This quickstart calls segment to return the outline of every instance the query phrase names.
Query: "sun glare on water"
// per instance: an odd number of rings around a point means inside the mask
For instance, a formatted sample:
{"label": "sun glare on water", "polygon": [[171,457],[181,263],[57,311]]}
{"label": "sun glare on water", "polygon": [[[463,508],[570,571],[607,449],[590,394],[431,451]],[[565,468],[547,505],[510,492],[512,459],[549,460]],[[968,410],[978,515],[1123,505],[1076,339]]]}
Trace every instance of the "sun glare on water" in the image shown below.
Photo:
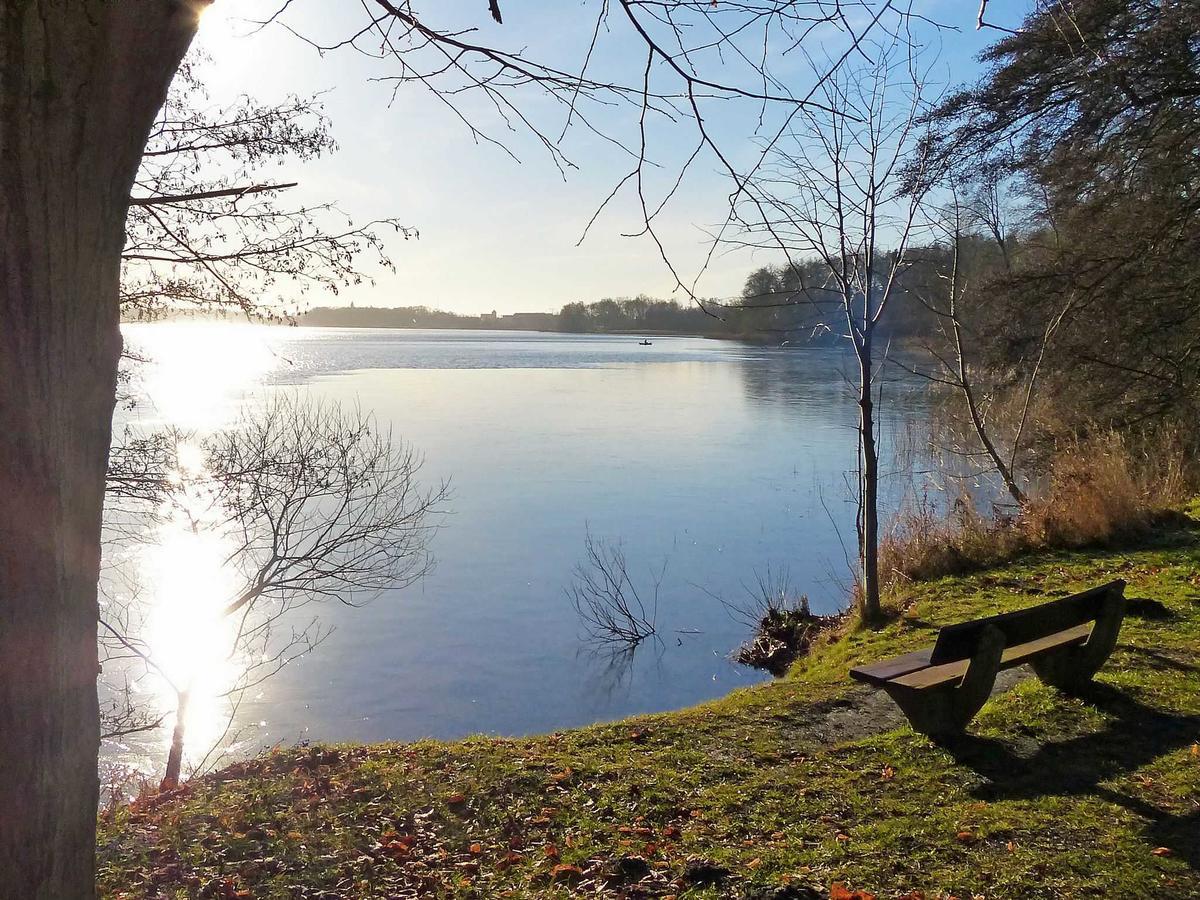
{"label": "sun glare on water", "polygon": [[220,614],[231,593],[232,583],[225,561],[229,546],[222,536],[195,532],[177,523],[166,523],[157,543],[147,549],[142,561],[145,577],[155,597],[145,636],[163,673],[158,685],[162,708],[174,710],[177,700],[176,690],[187,690],[190,698],[185,722],[187,755],[206,752],[221,737],[229,711],[223,695],[233,686],[237,673],[237,661],[230,658],[234,624]]}
{"label": "sun glare on water", "polygon": [[153,415],[168,424],[184,430],[212,431],[230,422],[235,416],[246,395],[253,392],[267,373],[281,364],[266,328],[246,324],[205,323],[201,324],[157,324],[139,329],[133,342],[137,350],[149,358],[142,368],[139,389]]}
{"label": "sun glare on water", "polygon": [[238,589],[237,576],[229,561],[234,546],[207,494],[190,492],[188,484],[203,484],[205,455],[201,445],[205,437],[235,422],[241,409],[257,395],[266,374],[280,364],[268,329],[250,325],[217,323],[152,325],[131,329],[127,337],[134,352],[145,358],[133,387],[139,420],[148,428],[175,427],[187,438],[177,448],[176,490],[160,513],[149,540],[137,548],[138,581],[148,606],[142,638],[150,650],[156,672],[153,688],[161,710],[168,712],[162,738],[168,748],[180,690],[188,693],[185,727],[185,773],[223,739],[230,723],[230,690],[235,687],[243,662],[232,655],[238,622],[221,614]]}

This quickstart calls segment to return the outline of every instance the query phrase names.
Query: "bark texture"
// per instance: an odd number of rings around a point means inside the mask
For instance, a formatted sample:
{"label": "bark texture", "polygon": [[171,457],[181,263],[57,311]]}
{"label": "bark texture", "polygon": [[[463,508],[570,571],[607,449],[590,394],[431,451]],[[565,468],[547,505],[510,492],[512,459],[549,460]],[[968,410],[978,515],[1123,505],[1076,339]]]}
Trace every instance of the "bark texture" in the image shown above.
{"label": "bark texture", "polygon": [[103,491],[120,346],[118,286],[127,199],[149,128],[195,29],[201,3],[179,0],[4,0],[0,5],[0,898],[72,900],[93,897],[98,744],[96,601]]}

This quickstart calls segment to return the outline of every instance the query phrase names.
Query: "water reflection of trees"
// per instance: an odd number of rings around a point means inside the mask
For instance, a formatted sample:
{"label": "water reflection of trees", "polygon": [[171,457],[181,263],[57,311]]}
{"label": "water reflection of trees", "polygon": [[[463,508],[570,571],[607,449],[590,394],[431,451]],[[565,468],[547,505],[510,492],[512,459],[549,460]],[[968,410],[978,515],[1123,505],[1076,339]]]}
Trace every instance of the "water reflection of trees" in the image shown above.
{"label": "water reflection of trees", "polygon": [[[743,362],[736,367],[744,395],[756,405],[781,407],[800,421],[821,428],[844,428],[847,442],[851,441],[858,415],[855,396],[856,362],[852,354],[837,347],[789,346],[749,349]],[[933,404],[928,382],[885,359],[877,380],[878,438],[881,457],[880,486],[881,513],[886,521],[907,505],[933,497],[937,506],[944,489],[930,447]],[[816,485],[826,516],[830,516],[829,504],[853,494],[853,482],[838,479],[825,485]],[[856,462],[852,451],[844,460],[844,476],[852,480]],[[902,360],[899,351],[892,351],[891,360]]]}
{"label": "water reflection of trees", "polygon": [[[113,739],[156,730],[170,717],[175,721],[164,784],[173,787],[180,780],[186,730],[191,745],[199,732],[202,746],[221,744],[230,733],[245,695],[319,644],[329,632],[317,618],[296,613],[313,602],[332,599],[354,607],[385,590],[415,584],[431,567],[428,544],[447,486],[422,489],[416,480],[422,461],[412,449],[378,428],[370,415],[284,396],[245,414],[235,426],[203,438],[173,431],[113,448],[109,491],[119,502],[109,511],[122,513],[116,540],[125,557],[141,571],[130,589],[106,593],[100,618],[100,656],[106,665],[104,730]],[[144,527],[134,527],[140,507]]]}
{"label": "water reflection of trees", "polygon": [[[662,669],[666,646],[658,641],[640,646],[611,650],[581,649],[580,652],[586,660],[587,668],[583,683],[583,695],[590,705],[609,707],[616,701],[627,699],[631,696],[638,670],[648,666],[660,681],[665,677]],[[639,652],[641,663],[639,667]]]}
{"label": "water reflection of trees", "polygon": [[[853,417],[855,364],[852,354],[834,347],[816,347],[800,345],[748,349],[743,363],[736,368],[746,397],[758,403],[797,406],[811,405],[825,413],[833,403]],[[887,365],[886,360],[880,376],[881,388],[894,411],[905,418],[928,407],[928,384],[897,365]]]}

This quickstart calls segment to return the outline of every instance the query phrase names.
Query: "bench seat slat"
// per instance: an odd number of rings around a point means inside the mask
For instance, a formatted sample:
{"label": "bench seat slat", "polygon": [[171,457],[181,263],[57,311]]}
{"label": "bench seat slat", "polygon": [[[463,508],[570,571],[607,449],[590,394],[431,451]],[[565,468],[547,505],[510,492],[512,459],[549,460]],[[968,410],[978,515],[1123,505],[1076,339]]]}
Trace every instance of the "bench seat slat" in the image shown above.
{"label": "bench seat slat", "polygon": [[[1086,642],[1092,628],[1092,623],[1087,623],[1034,640],[1005,648],[1000,665],[1001,670],[1020,665],[1041,654]],[[945,665],[929,666],[888,679],[887,683],[896,684],[915,689],[924,689],[959,680],[965,675],[970,660],[959,660]]]}
{"label": "bench seat slat", "polygon": [[897,677],[929,667],[933,647],[929,647],[874,664],[852,668],[849,673],[854,679],[878,686],[882,686]]}

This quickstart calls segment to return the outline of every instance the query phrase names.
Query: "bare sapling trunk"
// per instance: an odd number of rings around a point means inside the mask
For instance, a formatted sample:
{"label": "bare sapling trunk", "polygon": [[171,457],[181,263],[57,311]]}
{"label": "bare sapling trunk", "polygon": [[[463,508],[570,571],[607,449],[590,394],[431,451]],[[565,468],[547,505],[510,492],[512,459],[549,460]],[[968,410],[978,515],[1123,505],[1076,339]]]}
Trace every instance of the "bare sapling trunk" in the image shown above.
{"label": "bare sapling trunk", "polygon": [[[949,239],[950,253],[949,272],[939,274],[945,284],[946,298],[944,303],[936,302],[917,289],[915,293],[919,301],[939,318],[939,333],[944,335],[950,346],[950,356],[930,347],[929,352],[942,371],[928,377],[958,393],[962,399],[970,427],[978,443],[1018,509],[1026,505],[1028,498],[1017,482],[1017,463],[1021,438],[1028,416],[1038,372],[1053,326],[1046,333],[1038,359],[1029,378],[1019,423],[1012,441],[1009,459],[1005,459],[994,437],[994,430],[987,420],[986,390],[981,392],[968,359],[968,329],[964,324],[964,307],[979,302],[980,288],[976,286],[969,292],[963,253],[964,211],[956,186],[951,183],[951,201],[943,214],[944,221],[939,225]],[[966,211],[976,221],[985,225],[1000,254],[1005,272],[1011,270],[997,188],[991,184],[975,208]],[[968,297],[976,298],[966,303]]]}
{"label": "bare sapling trunk", "polygon": [[[872,350],[892,300],[910,266],[910,239],[920,226],[922,198],[928,189],[927,154],[919,135],[919,122],[927,105],[923,97],[928,69],[919,59],[921,48],[895,33],[888,39],[873,43],[864,65],[846,65],[819,79],[822,110],[805,110],[788,130],[786,143],[775,149],[776,168],[751,181],[743,245],[785,252],[791,266],[803,265],[820,271],[827,311],[843,321],[840,334],[852,347],[859,370],[855,392],[859,413],[856,454],[858,481],[856,486],[858,555],[855,602],[861,623],[871,628],[882,622],[879,562],[879,456],[874,391],[876,375]],[[883,234],[893,237],[889,250],[879,246]],[[833,319],[821,324],[821,330],[836,333]],[[808,301],[807,292],[800,291],[794,302]],[[912,188],[901,188],[902,181],[912,181]]]}
{"label": "bare sapling trunk", "polygon": [[[1004,489],[1019,507],[1025,505],[1025,496],[1013,475],[1013,470],[1000,454],[984,421],[971,377],[971,371],[967,364],[966,342],[962,336],[962,321],[959,308],[959,298],[961,291],[959,272],[959,257],[961,252],[962,236],[958,198],[955,193],[953,251],[950,257],[949,312],[950,333],[954,338],[955,378],[958,383],[974,432],[1004,485]],[[1003,253],[1005,269],[1010,269],[1003,233],[998,224],[1001,216],[984,216],[998,248]]]}
{"label": "bare sapling trunk", "polygon": [[191,690],[185,689],[178,692],[176,708],[176,719],[173,730],[171,743],[164,777],[160,785],[160,790],[169,790],[179,786],[185,737],[186,718]]}
{"label": "bare sapling trunk", "polygon": [[[952,262],[949,286],[949,320],[953,337],[957,367],[956,376],[975,433],[1010,495],[1019,508],[1025,505],[1026,497],[1017,484],[1014,475],[1013,466],[1006,463],[992,439],[986,424],[977,398],[966,357],[966,350],[958,301],[960,294],[961,215],[955,193],[953,215],[954,224]],[[1005,269],[1012,270],[1002,226],[998,190],[994,184],[986,196],[988,202],[981,216],[1003,257]],[[1018,436],[1014,441],[1013,463],[1015,464]]]}
{"label": "bare sapling trunk", "polygon": [[82,900],[94,896],[95,819],[98,801],[97,598],[102,506],[120,340],[119,273],[127,199],[149,127],[196,26],[198,4],[167,0],[26,0],[5,3],[0,14],[0,898]]}
{"label": "bare sapling trunk", "polygon": [[951,303],[950,318],[957,356],[958,380],[973,428],[980,442],[1010,495],[1018,507],[1024,507],[1027,498],[1016,482],[1011,467],[1006,463],[992,440],[980,410],[966,361],[962,330],[952,297]]}
{"label": "bare sapling trunk", "polygon": [[859,443],[861,455],[860,514],[860,571],[861,585],[860,612],[863,624],[874,625],[881,620],[879,561],[878,480],[878,453],[875,438],[874,408],[872,399],[873,373],[870,338],[856,346],[860,370],[858,406],[860,410]]}

